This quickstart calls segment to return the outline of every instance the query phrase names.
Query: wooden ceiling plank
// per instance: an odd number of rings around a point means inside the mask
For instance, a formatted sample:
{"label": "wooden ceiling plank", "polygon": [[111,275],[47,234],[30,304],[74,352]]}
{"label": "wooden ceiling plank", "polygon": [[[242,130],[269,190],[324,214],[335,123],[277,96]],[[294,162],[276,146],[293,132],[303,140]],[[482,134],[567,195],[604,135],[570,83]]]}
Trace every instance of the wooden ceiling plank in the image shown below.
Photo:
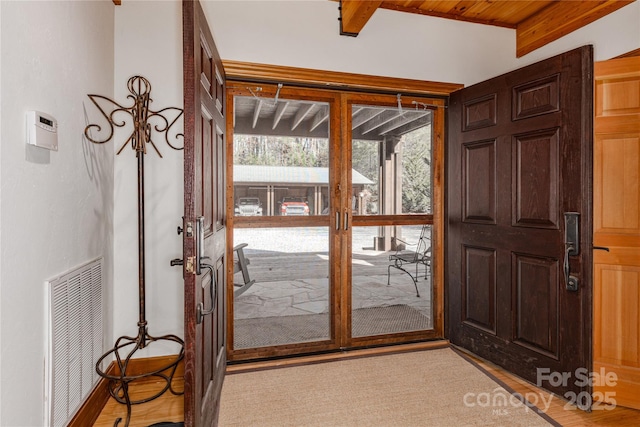
{"label": "wooden ceiling plank", "polygon": [[474,7],[477,2],[475,1],[469,0],[465,0],[463,1],[459,1],[447,12],[453,15],[466,16],[467,16],[467,12],[472,8]]}
{"label": "wooden ceiling plank", "polygon": [[382,0],[341,0],[341,34],[357,36],[382,2]]}
{"label": "wooden ceiling plank", "polygon": [[428,125],[432,123],[432,118],[427,115],[425,115],[402,126],[394,130],[393,135],[403,135],[407,133]]}
{"label": "wooden ceiling plank", "polygon": [[429,114],[430,114],[430,111],[420,111],[416,112],[406,112],[405,114],[381,127],[378,131],[378,135],[384,135],[403,126],[404,126]]}
{"label": "wooden ceiling plank", "polygon": [[557,1],[518,24],[516,31],[516,56],[521,57],[590,23],[632,2],[634,0],[603,0],[599,1]]}
{"label": "wooden ceiling plank", "polygon": [[282,118],[282,117],[290,104],[290,102],[286,101],[288,102],[280,102],[277,107],[273,122],[272,129],[275,129],[279,123]]}
{"label": "wooden ceiling plank", "polygon": [[368,133],[400,117],[402,117],[403,113],[396,109],[388,110],[384,113],[369,121],[363,126],[362,133],[363,135]]}
{"label": "wooden ceiling plank", "polygon": [[482,18],[470,17],[455,13],[449,13],[448,11],[455,7],[458,2],[447,1],[445,2],[432,2],[439,4],[438,8],[430,2],[425,2],[420,8],[410,7],[405,7],[401,3],[394,1],[383,1],[379,7],[385,9],[398,11],[442,18],[451,19],[482,24],[515,29],[517,24],[506,22]]}
{"label": "wooden ceiling plank", "polygon": [[262,108],[263,102],[262,100],[258,99],[255,106],[254,111],[253,117],[252,128],[255,128],[258,120],[261,108]]}
{"label": "wooden ceiling plank", "polygon": [[373,119],[384,112],[385,110],[381,108],[375,108],[363,112],[356,117],[352,118],[352,130],[356,128]]}
{"label": "wooden ceiling plank", "polygon": [[358,114],[366,108],[363,106],[352,106],[352,117],[356,116]]}
{"label": "wooden ceiling plank", "polygon": [[311,124],[309,132],[313,132],[319,125],[323,123],[327,120],[329,115],[329,111],[328,107],[322,107],[314,117],[314,118]]}
{"label": "wooden ceiling plank", "polygon": [[304,105],[300,105],[300,107],[296,115],[292,124],[291,131],[295,130],[305,118],[313,109],[316,105],[311,103],[310,104]]}

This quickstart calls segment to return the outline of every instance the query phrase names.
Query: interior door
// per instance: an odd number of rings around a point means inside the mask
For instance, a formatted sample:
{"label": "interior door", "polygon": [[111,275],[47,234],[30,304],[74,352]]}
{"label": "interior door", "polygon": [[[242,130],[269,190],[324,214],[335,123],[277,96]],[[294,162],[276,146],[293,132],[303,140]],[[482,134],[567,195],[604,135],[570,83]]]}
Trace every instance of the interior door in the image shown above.
{"label": "interior door", "polygon": [[184,414],[186,426],[209,426],[217,424],[221,391],[226,365],[225,335],[226,331],[225,288],[225,189],[225,92],[224,71],[201,6],[199,2],[183,1],[184,95],[184,220],[183,230],[184,242],[183,265],[184,280],[185,374]]}
{"label": "interior door", "polygon": [[[448,203],[447,326],[451,342],[485,358],[530,381],[588,407],[590,392],[578,368],[590,370],[591,322],[591,213],[592,47],[586,46],[452,93],[450,105],[448,159]],[[577,232],[571,245],[565,244],[565,230]],[[578,214],[565,220],[565,212]]]}
{"label": "interior door", "polygon": [[595,64],[595,102],[594,197],[594,281],[594,372],[612,372],[616,376],[600,376],[594,387],[594,398],[621,405],[640,409],[640,317],[640,108],[640,56],[607,61]]}

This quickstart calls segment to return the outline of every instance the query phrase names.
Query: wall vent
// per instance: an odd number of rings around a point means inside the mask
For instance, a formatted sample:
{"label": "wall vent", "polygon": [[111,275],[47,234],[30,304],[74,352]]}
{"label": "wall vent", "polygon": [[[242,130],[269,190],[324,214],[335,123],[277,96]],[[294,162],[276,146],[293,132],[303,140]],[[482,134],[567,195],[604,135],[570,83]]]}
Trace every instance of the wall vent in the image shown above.
{"label": "wall vent", "polygon": [[48,327],[47,388],[47,424],[52,427],[66,426],[100,378],[95,370],[95,363],[103,353],[103,308],[102,299],[103,279],[102,272],[103,258],[98,258],[47,282],[48,298]]}

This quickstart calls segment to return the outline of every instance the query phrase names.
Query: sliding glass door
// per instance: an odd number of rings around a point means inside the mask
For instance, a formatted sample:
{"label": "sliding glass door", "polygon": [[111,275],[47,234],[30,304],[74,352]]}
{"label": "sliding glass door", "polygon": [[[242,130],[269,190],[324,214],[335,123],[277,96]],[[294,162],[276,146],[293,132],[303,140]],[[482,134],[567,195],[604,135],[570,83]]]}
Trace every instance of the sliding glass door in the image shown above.
{"label": "sliding glass door", "polygon": [[227,268],[232,282],[228,283],[228,336],[229,360],[244,360],[334,350],[357,346],[419,340],[442,336],[434,304],[439,296],[434,276],[439,260],[434,247],[437,194],[433,176],[439,164],[434,157],[434,118],[440,114],[436,105],[427,105],[427,99],[400,100],[394,96],[377,96],[246,83],[228,85],[230,112],[228,151],[234,158],[227,172],[228,252],[228,259],[235,259]]}

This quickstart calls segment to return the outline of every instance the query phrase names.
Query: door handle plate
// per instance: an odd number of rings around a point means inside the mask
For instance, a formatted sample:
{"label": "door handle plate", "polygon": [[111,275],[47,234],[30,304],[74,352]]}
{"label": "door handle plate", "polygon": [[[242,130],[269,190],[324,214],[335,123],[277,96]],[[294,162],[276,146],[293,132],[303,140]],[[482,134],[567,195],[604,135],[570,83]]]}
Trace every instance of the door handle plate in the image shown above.
{"label": "door handle plate", "polygon": [[564,212],[565,228],[565,236],[564,240],[565,246],[564,263],[563,267],[565,279],[566,291],[576,292],[579,288],[579,279],[575,276],[570,274],[570,265],[569,256],[578,256],[580,252],[579,225],[579,218],[580,214],[576,212]]}
{"label": "door handle plate", "polygon": [[565,243],[568,247],[572,247],[569,253],[570,256],[575,256],[579,255],[580,251],[579,224],[579,220],[580,214],[576,212],[564,212],[565,222]]}

